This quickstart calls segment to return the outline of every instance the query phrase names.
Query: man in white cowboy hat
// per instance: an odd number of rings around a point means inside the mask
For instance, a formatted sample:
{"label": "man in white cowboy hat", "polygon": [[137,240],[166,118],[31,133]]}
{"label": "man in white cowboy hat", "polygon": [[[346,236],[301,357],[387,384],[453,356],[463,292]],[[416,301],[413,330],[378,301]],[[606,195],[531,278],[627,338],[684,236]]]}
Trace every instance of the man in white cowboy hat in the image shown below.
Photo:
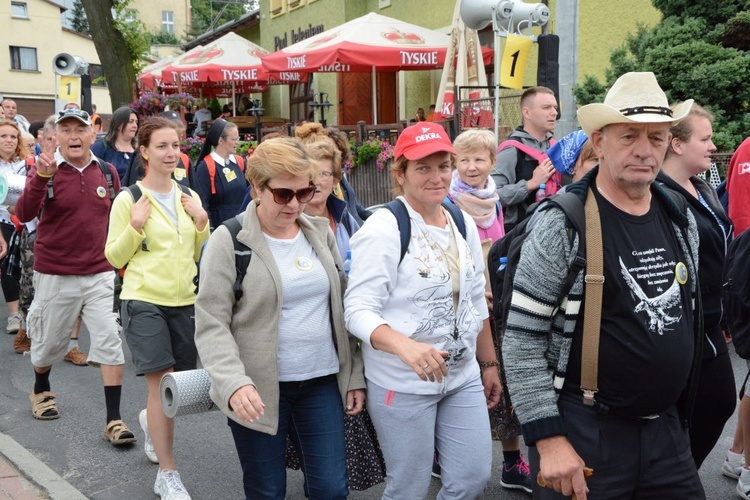
{"label": "man in white cowboy hat", "polygon": [[[530,450],[531,474],[548,487],[537,489],[535,498],[560,498],[574,494],[579,498],[705,498],[690,451],[686,420],[692,401],[700,358],[701,336],[697,288],[698,236],[695,221],[680,197],[654,182],[666,154],[670,125],[684,118],[692,105],[692,99],[671,112],[666,96],[652,73],[627,73],[617,80],[602,103],[583,106],[577,114],[601,164],[567,190],[585,202],[590,196],[597,202],[602,236],[603,276],[586,276],[585,268],[578,273],[570,290],[563,290],[578,249],[593,232],[587,229],[586,238],[567,230],[566,215],[556,207],[547,210],[524,243],[513,284],[512,302],[503,344],[503,357],[511,396]],[[584,354],[582,337],[584,314],[601,311],[598,355]],[[598,375],[592,391],[582,391],[582,367],[584,359],[598,359]],[[590,288],[594,282],[602,283],[601,307],[596,306]],[[587,481],[584,476],[584,468],[594,469]]]}

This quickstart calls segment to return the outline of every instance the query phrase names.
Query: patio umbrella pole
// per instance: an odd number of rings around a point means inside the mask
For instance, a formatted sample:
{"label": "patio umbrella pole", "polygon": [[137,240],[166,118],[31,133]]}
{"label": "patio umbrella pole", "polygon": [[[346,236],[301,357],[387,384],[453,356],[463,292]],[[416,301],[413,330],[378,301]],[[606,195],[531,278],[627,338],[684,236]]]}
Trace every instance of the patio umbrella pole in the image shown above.
{"label": "patio umbrella pole", "polygon": [[232,80],[232,116],[235,117],[236,115],[236,109],[235,102],[236,104],[235,91],[235,82],[236,81]]}
{"label": "patio umbrella pole", "polygon": [[493,15],[493,29],[495,37],[494,50],[494,85],[495,89],[494,110],[494,134],[498,141],[500,141],[499,135],[500,111],[500,67],[501,61],[500,38],[500,32]]}
{"label": "patio umbrella pole", "polygon": [[377,96],[377,87],[376,68],[374,65],[372,68],[372,81],[373,103],[373,124],[376,125],[378,124],[378,119]]}

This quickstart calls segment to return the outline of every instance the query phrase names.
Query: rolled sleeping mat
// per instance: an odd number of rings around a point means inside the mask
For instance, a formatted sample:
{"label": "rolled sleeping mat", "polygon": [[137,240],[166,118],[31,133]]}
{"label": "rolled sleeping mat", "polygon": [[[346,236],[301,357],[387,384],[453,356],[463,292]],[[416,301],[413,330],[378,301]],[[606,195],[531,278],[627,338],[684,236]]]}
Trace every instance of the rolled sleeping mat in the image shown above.
{"label": "rolled sleeping mat", "polygon": [[12,173],[0,174],[0,204],[10,206],[14,206],[22,194],[26,181],[26,176]]}
{"label": "rolled sleeping mat", "polygon": [[205,412],[218,409],[211,399],[209,393],[211,385],[210,376],[204,368],[184,371],[167,373],[162,377],[159,390],[161,405],[166,416],[172,418],[179,416]]}

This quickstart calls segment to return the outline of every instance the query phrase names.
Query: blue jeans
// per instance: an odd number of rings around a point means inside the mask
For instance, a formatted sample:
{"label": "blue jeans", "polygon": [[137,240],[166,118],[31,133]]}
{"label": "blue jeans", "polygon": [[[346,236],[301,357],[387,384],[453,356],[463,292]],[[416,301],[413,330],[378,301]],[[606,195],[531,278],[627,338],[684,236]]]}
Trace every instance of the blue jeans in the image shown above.
{"label": "blue jeans", "polygon": [[343,406],[335,374],[299,382],[280,382],[279,423],[277,434],[271,435],[249,429],[229,419],[229,423],[243,471],[243,480],[246,499],[284,499],[286,492],[286,474],[285,451],[287,434],[299,453],[302,468],[305,478],[305,495],[311,499],[345,499],[348,494],[347,474],[345,456],[344,419]]}

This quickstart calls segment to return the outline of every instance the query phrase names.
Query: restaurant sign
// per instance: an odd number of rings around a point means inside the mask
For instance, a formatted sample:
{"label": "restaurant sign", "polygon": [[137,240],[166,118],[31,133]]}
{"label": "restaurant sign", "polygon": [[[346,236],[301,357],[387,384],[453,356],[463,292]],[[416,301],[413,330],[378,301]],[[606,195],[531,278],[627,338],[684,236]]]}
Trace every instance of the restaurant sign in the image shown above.
{"label": "restaurant sign", "polygon": [[285,48],[289,45],[289,35],[291,35],[291,43],[294,44],[298,42],[314,36],[323,32],[325,29],[323,24],[314,26],[309,23],[307,28],[297,27],[296,30],[292,29],[289,33],[286,33],[282,36],[274,36],[274,50],[279,50]]}

